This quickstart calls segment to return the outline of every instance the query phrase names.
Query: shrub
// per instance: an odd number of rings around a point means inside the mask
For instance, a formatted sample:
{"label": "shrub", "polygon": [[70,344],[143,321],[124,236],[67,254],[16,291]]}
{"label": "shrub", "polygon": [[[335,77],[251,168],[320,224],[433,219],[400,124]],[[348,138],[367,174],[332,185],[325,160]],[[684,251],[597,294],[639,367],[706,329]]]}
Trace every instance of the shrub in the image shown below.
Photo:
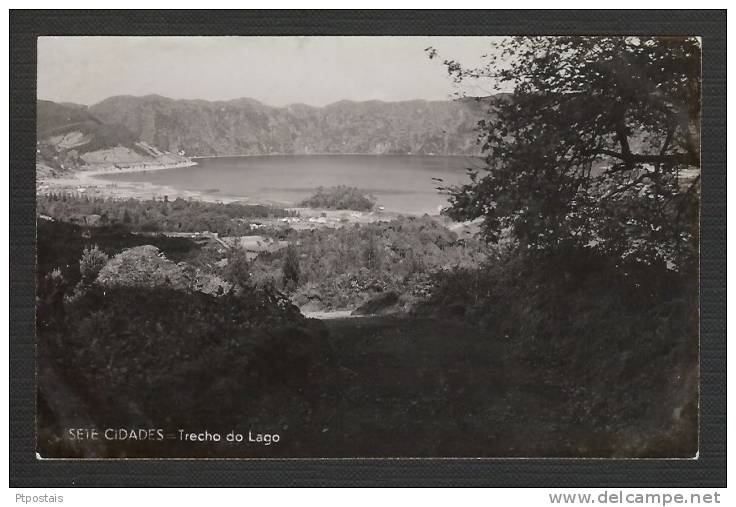
{"label": "shrub", "polygon": [[144,245],[126,250],[116,255],[101,269],[97,278],[99,283],[105,286],[150,287],[150,288],[167,287],[181,290],[185,290],[190,287],[192,281],[183,267],[165,258],[159,251],[157,247],[150,245]]}
{"label": "shrub", "polygon": [[80,274],[84,283],[91,283],[96,279],[99,273],[108,261],[108,257],[96,244],[92,247],[86,247],[83,251],[82,256],[79,262]]}
{"label": "shrub", "polygon": [[[47,367],[74,374],[76,388],[82,393],[100,421],[110,424],[132,424],[147,420],[156,425],[174,424],[180,427],[232,428],[242,424],[259,395],[261,384],[290,386],[292,390],[308,388],[311,376],[319,369],[325,367],[330,355],[324,330],[320,323],[306,320],[288,301],[274,293],[258,292],[231,293],[218,297],[200,293],[160,288],[122,287],[106,288],[92,286],[89,290],[67,303],[64,323],[38,329],[49,344],[62,343],[59,347],[47,346],[45,360],[51,362],[41,366],[40,374],[44,375]],[[70,406],[68,416],[72,416],[79,407]]]}
{"label": "shrub", "polygon": [[57,326],[64,318],[64,298],[68,284],[67,281],[59,268],[54,269],[38,279],[37,296],[37,328],[40,330],[46,328]]}

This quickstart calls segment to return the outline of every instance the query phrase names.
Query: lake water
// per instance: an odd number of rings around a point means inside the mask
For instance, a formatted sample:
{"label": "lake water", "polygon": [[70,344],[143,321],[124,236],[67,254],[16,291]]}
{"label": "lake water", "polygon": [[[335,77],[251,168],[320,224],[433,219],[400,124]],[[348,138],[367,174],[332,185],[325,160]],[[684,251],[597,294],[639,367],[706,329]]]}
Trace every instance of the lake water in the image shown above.
{"label": "lake water", "polygon": [[104,176],[108,181],[143,182],[166,186],[183,191],[193,191],[224,200],[240,199],[251,202],[272,203],[291,206],[310,196],[318,186],[348,185],[363,189],[375,197],[378,205],[384,206],[386,210],[412,214],[435,213],[447,203],[447,197],[435,190],[439,183],[432,178],[442,178],[445,184],[459,184],[469,181],[466,169],[483,167],[479,158],[465,157],[367,155],[297,155],[290,156],[232,157],[197,159],[198,165],[167,170],[125,173]]}

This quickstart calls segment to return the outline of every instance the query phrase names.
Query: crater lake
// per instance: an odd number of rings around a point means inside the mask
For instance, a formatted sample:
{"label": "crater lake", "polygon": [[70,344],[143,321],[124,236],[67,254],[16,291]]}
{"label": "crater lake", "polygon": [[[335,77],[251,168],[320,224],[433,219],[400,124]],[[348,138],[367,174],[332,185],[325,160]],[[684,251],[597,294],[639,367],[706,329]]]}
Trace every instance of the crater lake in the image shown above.
{"label": "crater lake", "polygon": [[317,188],[344,185],[360,188],[375,197],[377,205],[394,212],[409,214],[437,214],[442,206],[447,205],[447,197],[437,190],[437,186],[462,184],[469,181],[467,169],[481,170],[485,162],[480,158],[463,156],[365,155],[272,155],[263,156],[195,158],[197,165],[169,169],[99,175],[100,179],[124,182],[140,182],[163,186],[182,191],[195,192],[210,199],[221,199],[225,201],[241,200],[246,202],[295,206],[314,193]]}

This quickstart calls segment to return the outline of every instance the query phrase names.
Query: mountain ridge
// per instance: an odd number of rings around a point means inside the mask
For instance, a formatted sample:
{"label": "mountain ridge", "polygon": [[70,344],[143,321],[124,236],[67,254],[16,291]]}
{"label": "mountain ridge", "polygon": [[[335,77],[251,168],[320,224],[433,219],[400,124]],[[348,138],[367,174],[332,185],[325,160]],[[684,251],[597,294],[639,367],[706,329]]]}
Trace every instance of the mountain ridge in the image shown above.
{"label": "mountain ridge", "polygon": [[198,99],[173,99],[156,95],[137,96],[122,95],[110,97],[88,108],[91,113],[104,122],[116,122],[137,135],[140,140],[164,150],[176,153],[183,152],[189,157],[329,153],[456,155],[476,155],[480,153],[476,130],[477,122],[487,114],[483,100],[429,101],[419,99],[393,102],[343,100],[319,107],[302,104],[290,104],[282,107],[270,106],[246,97],[224,101],[209,101]]}

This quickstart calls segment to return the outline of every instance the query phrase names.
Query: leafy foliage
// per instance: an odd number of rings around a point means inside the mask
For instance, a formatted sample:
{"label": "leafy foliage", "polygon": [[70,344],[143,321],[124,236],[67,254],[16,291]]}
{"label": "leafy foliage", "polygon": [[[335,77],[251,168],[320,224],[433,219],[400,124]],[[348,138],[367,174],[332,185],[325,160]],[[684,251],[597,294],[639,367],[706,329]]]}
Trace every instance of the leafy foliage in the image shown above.
{"label": "leafy foliage", "polygon": [[187,290],[190,285],[190,281],[184,268],[165,258],[155,246],[145,245],[128,249],[114,256],[100,271],[98,277],[98,284],[107,287],[127,287],[172,288],[180,290]]}
{"label": "leafy foliage", "polygon": [[445,60],[448,71],[456,80],[493,79],[498,89],[513,88],[513,95],[495,102],[494,114],[480,123],[482,140],[487,154],[488,174],[474,174],[470,184],[452,188],[449,215],[458,219],[483,218],[486,237],[495,241],[508,228],[522,247],[536,252],[568,243],[592,248],[610,255],[645,262],[667,262],[679,269],[692,261],[697,239],[700,151],[700,45],[696,38],[660,37],[525,37],[504,39],[493,45],[487,65],[469,69],[455,61]]}
{"label": "leafy foliage", "polygon": [[96,245],[92,247],[86,247],[83,251],[82,256],[79,262],[79,268],[83,283],[90,283],[94,281],[108,260],[108,256]]}
{"label": "leafy foliage", "polygon": [[295,246],[290,243],[286,250],[282,272],[283,285],[289,290],[292,290],[298,286],[300,279],[300,268],[298,255]]}

